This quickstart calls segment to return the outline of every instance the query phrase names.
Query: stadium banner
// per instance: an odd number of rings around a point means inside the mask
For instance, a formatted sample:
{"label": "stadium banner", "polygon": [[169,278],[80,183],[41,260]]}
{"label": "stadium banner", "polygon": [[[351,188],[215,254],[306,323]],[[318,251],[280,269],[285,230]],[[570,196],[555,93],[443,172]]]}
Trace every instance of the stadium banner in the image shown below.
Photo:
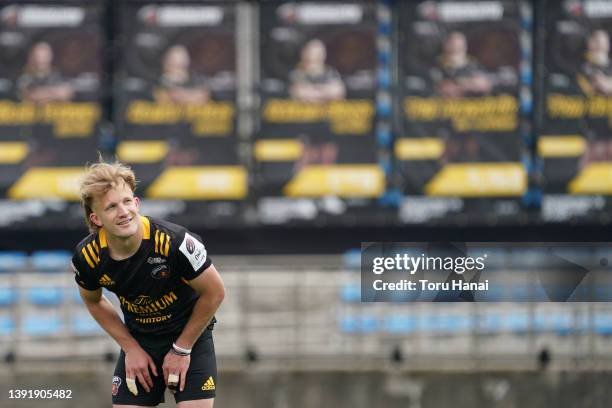
{"label": "stadium banner", "polygon": [[361,302],[608,302],[612,300],[610,273],[612,266],[612,246],[605,243],[571,243],[567,242],[545,243],[480,243],[476,242],[418,243],[410,242],[386,243],[368,242],[361,245]]}
{"label": "stadium banner", "polygon": [[612,33],[612,2],[599,0],[571,1],[546,1],[542,22],[542,42],[544,74],[542,86],[544,102],[537,148],[538,154],[543,162],[543,189],[542,216],[545,221],[558,222],[569,220],[598,222],[609,219],[611,205],[612,185],[612,67],[610,61],[610,37]]}
{"label": "stadium banner", "polygon": [[378,164],[375,132],[377,77],[377,16],[376,3],[364,1],[318,2],[262,1],[260,5],[260,110],[259,129],[253,145],[253,153],[256,169],[256,187],[260,220],[265,223],[282,223],[292,220],[309,220],[320,218],[339,220],[353,211],[367,211],[385,190],[385,174]]}
{"label": "stadium banner", "polygon": [[248,192],[247,171],[239,161],[236,131],[236,92],[237,4],[232,1],[187,2],[183,1],[124,1],[119,4],[119,18],[121,37],[121,61],[116,79],[114,115],[120,141],[117,147],[117,158],[130,164],[141,181],[139,192],[148,201],[147,205],[158,209],[173,208],[173,214],[190,214],[221,222],[238,221],[241,208]]}
{"label": "stadium banner", "polygon": [[491,220],[513,222],[522,211],[521,198],[527,188],[527,175],[522,163],[524,122],[531,108],[531,29],[529,25],[533,14],[530,5],[524,1],[497,0],[491,1],[425,1],[399,2],[399,29],[397,41],[397,56],[399,67],[397,121],[398,129],[393,150],[403,198],[400,207],[400,220],[405,223],[439,222],[444,223],[462,222],[481,223]]}
{"label": "stadium banner", "polygon": [[121,60],[116,79],[114,116],[120,141],[117,150],[118,158],[132,165],[141,181],[140,191],[146,198],[158,200],[181,200],[200,203],[194,205],[201,209],[205,207],[211,217],[218,215],[202,202],[228,201],[222,212],[233,219],[239,210],[237,206],[247,195],[247,170],[239,163],[236,130],[236,92],[237,4],[232,1],[185,2],[181,1],[150,2],[144,1],[123,1],[118,3],[121,45]]}
{"label": "stadium banner", "polygon": [[[97,132],[102,114],[101,109],[102,54],[104,45],[103,18],[103,5],[97,1],[60,1],[54,2],[0,1],[0,197],[19,198],[69,198],[62,193],[60,185],[62,181],[52,175],[57,173],[69,177],[75,174],[72,167],[96,158]],[[33,174],[42,172],[51,167],[45,181]]]}

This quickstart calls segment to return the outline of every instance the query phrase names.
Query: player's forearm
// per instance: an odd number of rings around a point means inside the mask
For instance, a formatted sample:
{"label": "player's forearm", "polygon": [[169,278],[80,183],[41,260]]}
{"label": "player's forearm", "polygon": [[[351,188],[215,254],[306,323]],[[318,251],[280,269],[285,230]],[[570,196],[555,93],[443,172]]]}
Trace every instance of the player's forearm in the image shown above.
{"label": "player's forearm", "polygon": [[224,291],[211,296],[200,296],[195,305],[194,306],[191,316],[179,337],[174,342],[180,347],[191,349],[195,342],[209,324],[224,298]]}
{"label": "player's forearm", "polygon": [[135,347],[139,347],[138,343],[131,335],[122,321],[111,303],[104,296],[97,302],[86,302],[86,306],[92,316],[98,323],[119,345],[123,350],[127,352]]}

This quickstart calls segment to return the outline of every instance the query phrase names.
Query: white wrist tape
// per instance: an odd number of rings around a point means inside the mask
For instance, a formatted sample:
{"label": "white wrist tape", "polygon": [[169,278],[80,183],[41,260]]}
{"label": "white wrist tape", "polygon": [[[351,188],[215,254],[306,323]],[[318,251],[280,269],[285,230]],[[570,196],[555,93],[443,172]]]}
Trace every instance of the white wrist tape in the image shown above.
{"label": "white wrist tape", "polygon": [[174,342],[172,346],[176,352],[187,355],[191,354],[192,349],[187,349],[177,346]]}

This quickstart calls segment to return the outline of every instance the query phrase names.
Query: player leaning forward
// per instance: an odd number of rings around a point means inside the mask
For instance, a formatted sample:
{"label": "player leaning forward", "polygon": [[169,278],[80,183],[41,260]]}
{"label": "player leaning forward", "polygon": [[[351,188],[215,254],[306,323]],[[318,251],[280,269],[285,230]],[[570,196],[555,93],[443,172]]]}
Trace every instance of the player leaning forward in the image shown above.
{"label": "player leaning forward", "polygon": [[[170,389],[177,384],[174,396],[179,408],[202,407],[213,407],[217,377],[212,331],[215,312],[224,298],[224,284],[212,263],[200,238],[179,225],[139,215],[139,200],[134,194],[136,183],[134,173],[122,163],[100,163],[90,165],[81,181],[80,189],[82,202],[91,234],[78,244],[72,260],[80,293],[89,312],[120,346],[122,350],[115,369],[112,386],[112,398],[114,406],[154,406],[164,401],[164,391],[167,384]],[[118,295],[125,321],[125,325],[111,304],[102,294],[102,286]]]}

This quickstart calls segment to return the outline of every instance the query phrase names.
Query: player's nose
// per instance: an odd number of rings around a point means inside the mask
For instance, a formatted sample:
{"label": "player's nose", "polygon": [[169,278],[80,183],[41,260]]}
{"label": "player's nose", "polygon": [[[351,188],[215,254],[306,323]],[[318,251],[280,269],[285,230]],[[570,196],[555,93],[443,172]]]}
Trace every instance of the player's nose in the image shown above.
{"label": "player's nose", "polygon": [[128,215],[129,213],[127,206],[126,207],[123,203],[119,203],[117,207],[117,212],[119,216],[121,216]]}

